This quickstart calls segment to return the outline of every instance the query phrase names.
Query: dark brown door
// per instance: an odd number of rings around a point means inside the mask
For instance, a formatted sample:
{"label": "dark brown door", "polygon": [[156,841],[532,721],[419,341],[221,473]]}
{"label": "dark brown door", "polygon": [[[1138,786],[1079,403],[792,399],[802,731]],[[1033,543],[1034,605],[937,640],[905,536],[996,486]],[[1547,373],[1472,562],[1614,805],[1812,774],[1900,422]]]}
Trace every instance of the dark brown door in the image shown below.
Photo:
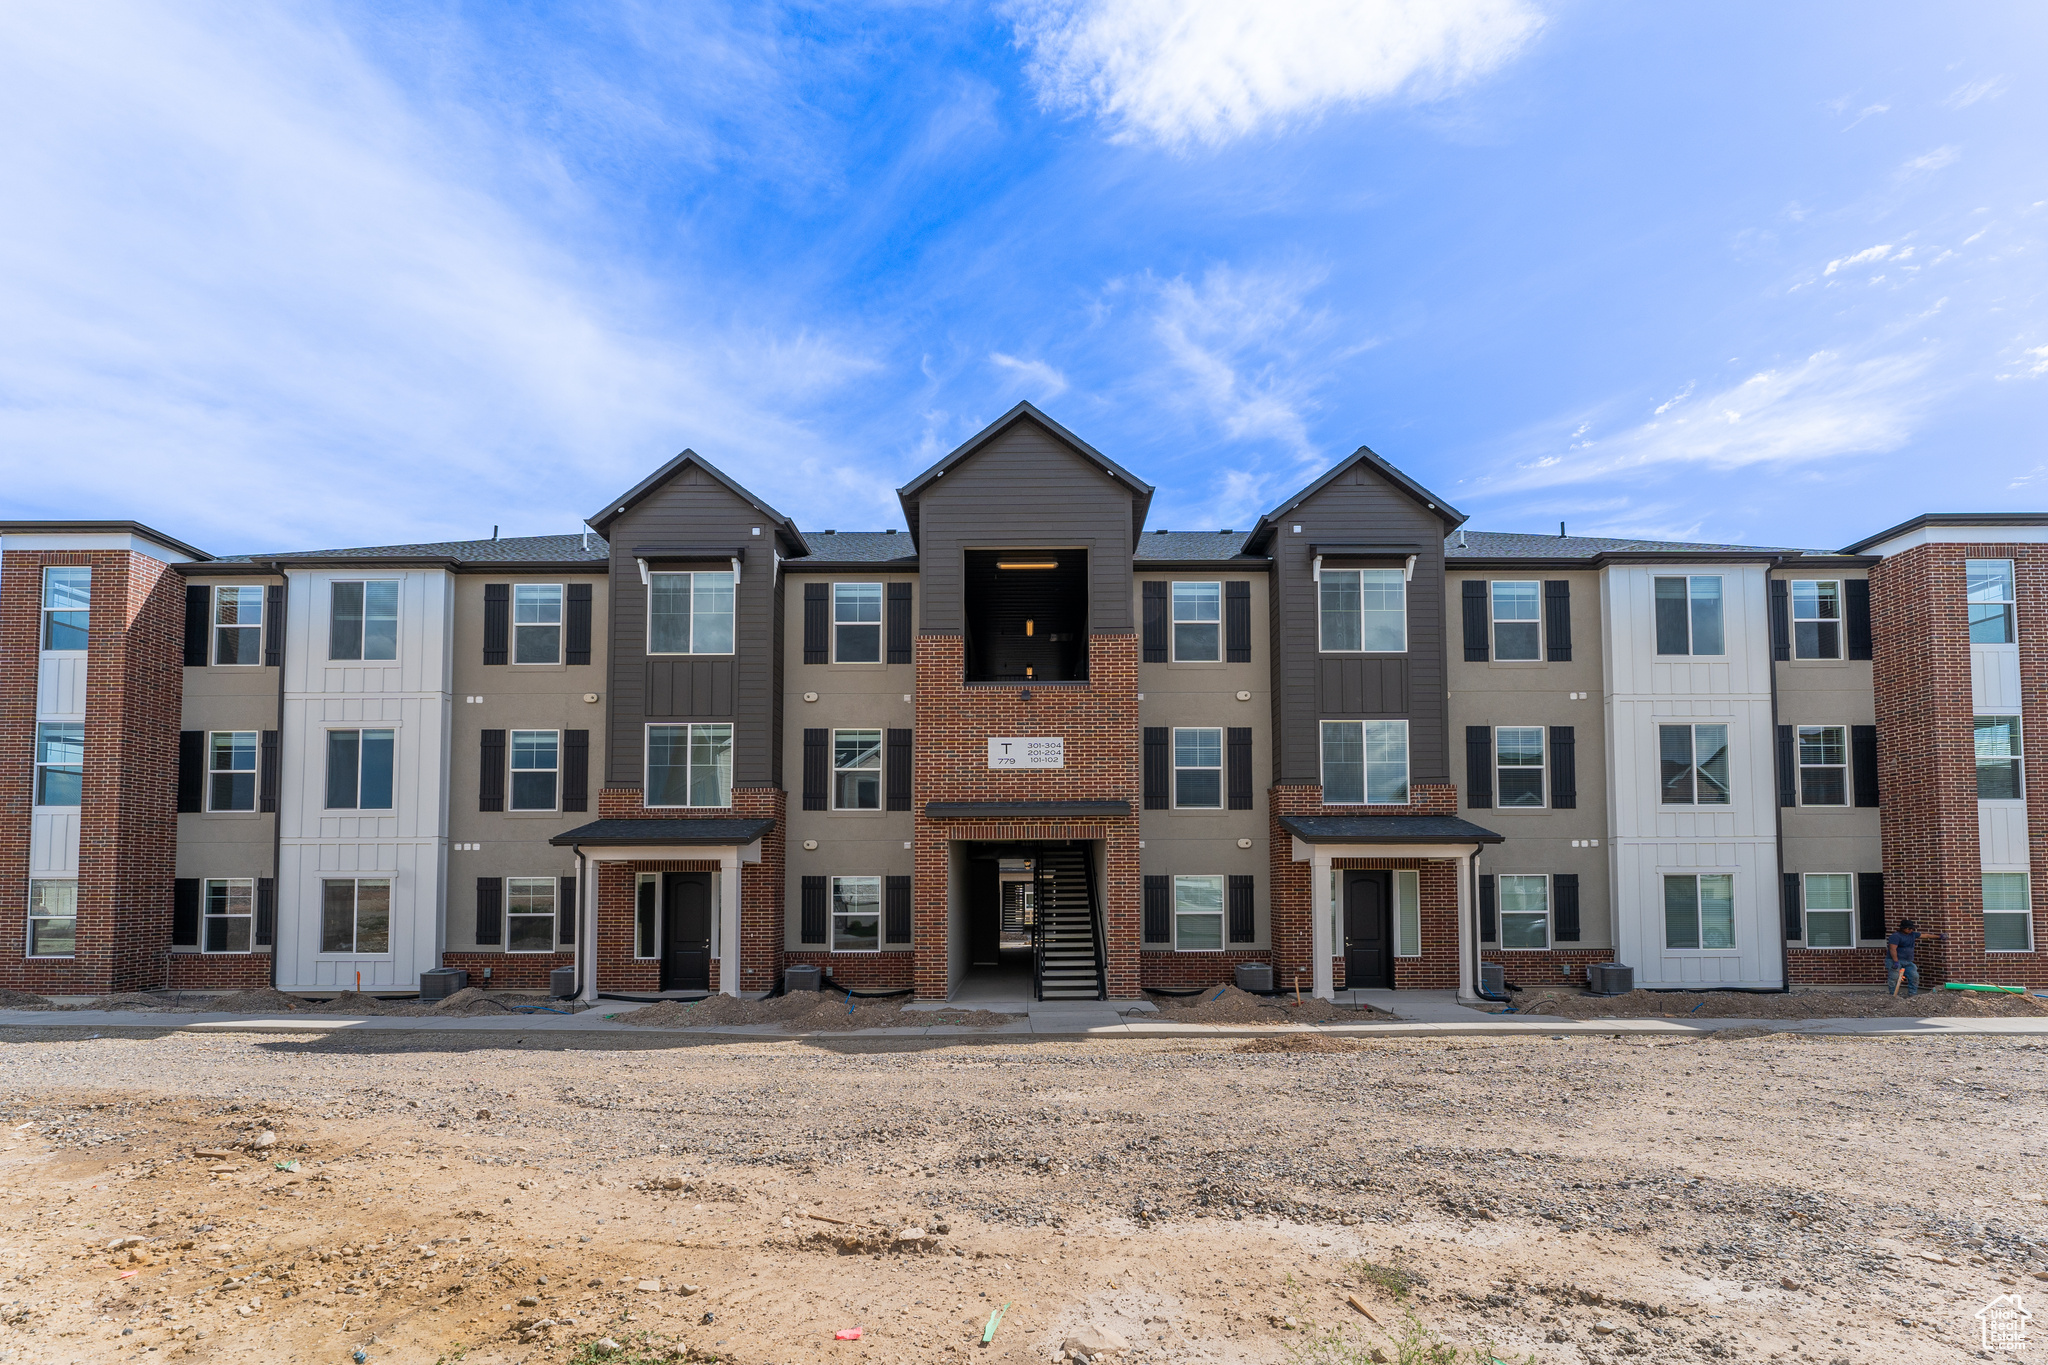
{"label": "dark brown door", "polygon": [[661,981],[662,990],[710,990],[712,903],[712,874],[708,872],[672,872],[665,874],[663,941]]}
{"label": "dark brown door", "polygon": [[1347,988],[1393,986],[1392,966],[1390,874],[1384,871],[1347,871],[1344,878],[1346,942],[1344,946]]}

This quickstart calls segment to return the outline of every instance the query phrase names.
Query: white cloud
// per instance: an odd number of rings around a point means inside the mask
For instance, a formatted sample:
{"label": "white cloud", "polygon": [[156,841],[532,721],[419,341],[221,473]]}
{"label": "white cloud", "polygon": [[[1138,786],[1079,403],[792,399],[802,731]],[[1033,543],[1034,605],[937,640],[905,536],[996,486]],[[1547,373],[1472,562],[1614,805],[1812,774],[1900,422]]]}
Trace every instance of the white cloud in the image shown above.
{"label": "white cloud", "polygon": [[1823,273],[1831,276],[1841,269],[1861,264],[1884,261],[1892,250],[1892,246],[1887,244],[1871,247],[1846,257],[1840,258],[1829,262]]}
{"label": "white cloud", "polygon": [[1027,72],[1046,107],[1096,113],[1122,138],[1213,145],[1338,107],[1399,97],[1428,99],[1490,73],[1515,56],[1541,26],[1542,16],[1525,0],[1121,0],[1019,0],[1013,7],[1018,43],[1029,51]]}
{"label": "white cloud", "polygon": [[2007,82],[2003,75],[1982,78],[1966,83],[1948,96],[1942,103],[1952,108],[1963,108],[1984,99],[1995,99],[2005,93]]}
{"label": "white cloud", "polygon": [[1940,170],[1954,163],[1960,156],[1960,148],[1951,145],[1940,147],[1904,163],[1902,173],[1907,174]]}
{"label": "white cloud", "polygon": [[999,352],[991,352],[988,359],[999,368],[1026,382],[1042,398],[1052,398],[1064,393],[1069,386],[1069,381],[1059,370],[1042,360],[1024,360]]}
{"label": "white cloud", "polygon": [[1309,437],[1305,415],[1320,379],[1319,367],[1303,363],[1303,352],[1328,334],[1327,318],[1307,305],[1307,297],[1324,279],[1321,271],[1241,271],[1216,266],[1194,284],[1181,277],[1157,283],[1152,333],[1165,349],[1182,406],[1198,407],[1232,439],[1272,441],[1303,460],[1316,459],[1318,450]]}

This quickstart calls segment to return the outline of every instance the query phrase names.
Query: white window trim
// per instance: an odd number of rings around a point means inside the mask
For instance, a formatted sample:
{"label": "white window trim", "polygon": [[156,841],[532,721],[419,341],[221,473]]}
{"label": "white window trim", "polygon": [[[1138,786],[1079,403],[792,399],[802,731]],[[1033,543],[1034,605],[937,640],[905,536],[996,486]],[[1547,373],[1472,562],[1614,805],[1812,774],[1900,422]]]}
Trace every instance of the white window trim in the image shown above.
{"label": "white window trim", "polygon": [[[262,643],[263,635],[269,624],[267,620],[268,604],[265,589],[259,586],[253,590],[258,594],[259,618],[255,624],[223,624],[220,620],[220,594],[227,591],[240,592],[247,585],[217,584],[211,588],[207,666],[222,668],[260,668],[264,666]],[[219,635],[224,630],[243,631],[256,630],[258,641],[256,662],[249,664],[223,664],[219,662]]]}
{"label": "white window trim", "polygon": [[[2034,952],[2036,948],[2031,873],[2018,870],[2005,871],[1995,870],[1980,874],[1980,916],[1995,914],[2019,915],[2027,927],[2027,942],[2025,948],[2013,949],[1985,949],[1986,954],[2011,955]],[[2022,911],[1993,911],[1986,908],[1983,903],[1982,877],[1989,875],[2008,875],[2022,878],[2026,893],[2026,909]]]}
{"label": "white window trim", "polygon": [[396,952],[398,912],[397,894],[399,874],[395,870],[354,876],[317,876],[321,888],[319,916],[314,919],[314,933],[324,936],[324,907],[325,885],[329,882],[348,881],[356,887],[355,900],[352,904],[352,928],[359,927],[360,886],[363,882],[376,881],[386,883],[390,893],[390,918],[387,928],[388,939],[391,945],[383,952],[357,950],[337,951],[318,950],[314,957],[331,961],[380,960],[392,958]]}
{"label": "white window trim", "polygon": [[[1168,616],[1169,660],[1176,663],[1221,663],[1225,660],[1223,584],[1220,580],[1170,580],[1168,591]],[[1184,586],[1213,586],[1216,591],[1217,614],[1214,621],[1192,621],[1188,624],[1213,624],[1216,628],[1216,650],[1214,659],[1183,659],[1178,652],[1178,626],[1182,623],[1177,615],[1177,601],[1178,589]]]}
{"label": "white window trim", "polygon": [[[2026,800],[2026,759],[2023,721],[2020,730],[2020,750],[2009,759],[1991,759],[1995,763],[2013,762],[2017,767],[2016,777],[2019,796],[2011,798],[1992,798],[1978,797],[1978,805],[2002,808],[2024,807]],[[1980,715],[1973,714],[1973,750],[1975,723],[1979,719],[2021,719],[2017,716],[2000,712],[1987,712]],[[1973,752],[1973,779],[1976,769],[1982,766],[1983,761],[1976,759]]]}
{"label": "white window trim", "polygon": [[[1728,612],[1729,597],[1727,574],[1653,574],[1651,581],[1651,617],[1649,635],[1650,645],[1655,652],[1657,640],[1655,585],[1658,579],[1679,578],[1686,583],[1686,651],[1681,654],[1652,653],[1654,659],[1726,659],[1729,629]],[[1693,584],[1696,579],[1713,579],[1721,584],[1720,598],[1722,615],[1723,647],[1721,653],[1705,654],[1694,649],[1692,610],[1693,600]]]}
{"label": "white window trim", "polygon": [[[560,877],[546,876],[507,876],[503,881],[502,905],[503,935],[503,952],[508,955],[523,955],[534,956],[551,955],[560,951],[557,941],[560,922]],[[513,882],[543,882],[549,886],[549,906],[548,917],[550,921],[549,946],[544,949],[514,949],[512,929],[512,886]],[[534,912],[522,912],[521,918],[539,918]]]}
{"label": "white window trim", "polygon": [[[646,605],[643,627],[643,650],[649,657],[678,658],[734,658],[737,654],[739,631],[739,578],[734,569],[721,570],[644,570],[646,578]],[[694,578],[700,573],[727,575],[733,577],[733,649],[721,651],[701,651],[694,648],[696,637],[694,617],[695,613]],[[692,580],[688,594],[691,605],[691,649],[687,651],[656,651],[652,645],[652,577],[688,577]]]}
{"label": "white window trim", "polygon": [[[1793,725],[1795,792],[1798,807],[1827,810],[1838,810],[1852,807],[1854,803],[1850,765],[1850,737],[1848,725]],[[1807,764],[1802,761],[1800,733],[1806,730],[1835,730],[1841,732],[1843,761],[1841,765],[1843,801],[1833,803],[1808,803],[1805,797],[1804,771],[1808,768],[1832,768],[1838,766],[1831,764]],[[1733,789],[1732,776],[1733,757],[1731,752],[1731,798]]]}
{"label": "white window trim", "polygon": [[[1555,948],[1554,927],[1554,887],[1552,875],[1547,873],[1496,873],[1496,937],[1494,943],[1496,950],[1504,952],[1549,952]],[[1544,908],[1542,915],[1544,942],[1540,948],[1511,948],[1505,945],[1504,916],[1509,913],[1527,915],[1527,911],[1507,911],[1500,883],[1510,877],[1537,878],[1543,882]]]}
{"label": "white window trim", "polygon": [[[1492,752],[1494,779],[1494,810],[1509,813],[1547,811],[1549,807],[1549,794],[1548,771],[1550,756],[1548,727],[1525,725],[1498,725],[1493,728]],[[1535,730],[1538,735],[1540,761],[1534,770],[1538,773],[1540,801],[1533,805],[1507,805],[1503,798],[1502,773],[1509,770],[1501,761],[1500,732],[1505,729]],[[1529,769],[1517,767],[1512,771],[1525,772]]]}
{"label": "white window trim", "polygon": [[[1394,956],[1399,959],[1418,959],[1424,956],[1422,943],[1419,871],[1414,869],[1396,869],[1393,873],[1394,904],[1393,908]],[[1416,931],[1413,943],[1405,943],[1401,922],[1403,906],[1412,900],[1416,911]]]}
{"label": "white window trim", "polygon": [[[834,955],[863,955],[882,952],[886,930],[886,880],[880,875],[859,874],[841,875],[830,875],[827,884],[827,950]],[[837,925],[843,914],[837,908],[839,900],[837,892],[841,882],[873,882],[876,894],[876,942],[873,948],[843,948],[838,945]]]}
{"label": "white window trim", "polygon": [[[404,619],[403,596],[404,579],[377,577],[358,578],[344,577],[328,580],[327,606],[328,646],[331,652],[334,599],[333,587],[348,583],[357,583],[365,585],[361,648],[366,650],[369,618],[367,614],[367,584],[390,582],[395,586],[396,608],[392,620],[400,624]],[[328,657],[322,661],[328,665],[358,665],[395,666],[400,663],[403,653],[403,633],[394,625],[394,653],[390,659],[369,659],[360,653],[355,658],[339,659]]]}
{"label": "white window trim", "polygon": [[[1169,734],[1170,780],[1170,808],[1176,810],[1208,811],[1226,809],[1228,799],[1226,771],[1227,765],[1227,733],[1225,727],[1209,726],[1172,727]],[[1178,735],[1182,730],[1213,730],[1218,736],[1218,763],[1212,768],[1205,765],[1184,766],[1178,763],[1179,754]],[[1214,805],[1200,806],[1183,805],[1179,800],[1179,774],[1183,771],[1217,772],[1217,800]]]}
{"label": "white window trim", "polygon": [[[1800,872],[1801,915],[1802,943],[1808,951],[1848,951],[1861,946],[1859,906],[1859,890],[1856,874],[1836,872]],[[1811,902],[1810,879],[1817,876],[1839,876],[1847,878],[1850,903],[1846,911],[1849,916],[1849,943],[1841,945],[1816,945],[1812,943],[1811,920],[1815,912]],[[1836,914],[1845,913],[1842,909],[1829,907],[1820,909],[1821,914]]]}
{"label": "white window trim", "polygon": [[[1544,601],[1542,580],[1488,580],[1489,649],[1491,662],[1510,664],[1539,664],[1547,661],[1547,644],[1544,627]],[[1497,588],[1503,584],[1528,584],[1536,589],[1537,616],[1532,619],[1500,618],[1497,614]],[[1506,659],[1501,656],[1498,629],[1502,624],[1515,625],[1534,625],[1537,636],[1536,657],[1528,659]]]}
{"label": "white window trim", "polygon": [[[399,766],[399,722],[379,722],[372,724],[338,724],[322,726],[323,736],[338,732],[351,732],[359,735],[356,792],[357,805],[349,807],[325,807],[326,777],[325,765],[328,760],[327,741],[323,740],[321,784],[322,814],[368,813],[374,816],[393,815],[398,808],[397,799],[401,784]],[[360,735],[367,731],[389,730],[393,739],[392,806],[367,809],[360,804],[362,773]]]}
{"label": "white window trim", "polygon": [[[1175,874],[1172,881],[1170,910],[1173,924],[1173,951],[1195,953],[1221,953],[1228,950],[1229,879],[1225,874]],[[1203,911],[1181,911],[1178,891],[1182,880],[1198,879],[1220,883],[1219,909],[1215,912]],[[1182,947],[1180,939],[1180,924],[1183,912],[1191,917],[1212,918],[1217,920],[1217,948],[1196,948]]]}
{"label": "white window trim", "polygon": [[[1796,662],[1840,662],[1846,658],[1846,598],[1843,579],[1792,579],[1787,581],[1786,597],[1789,627],[1791,638],[1788,643],[1792,660]],[[1830,622],[1836,626],[1836,654],[1830,655],[1802,656],[1798,650],[1798,625],[1804,622],[1828,624],[1830,619],[1823,617],[1802,617],[1798,615],[1798,598],[1791,585],[1802,582],[1834,585],[1838,615]]]}
{"label": "white window trim", "polygon": [[[1659,897],[1656,907],[1659,951],[1668,954],[1687,954],[1737,956],[1743,951],[1740,940],[1741,914],[1736,898],[1737,893],[1736,878],[1733,872],[1680,872],[1660,871],[1657,889]],[[1664,918],[1665,912],[1663,900],[1664,880],[1673,877],[1690,877],[1696,882],[1696,907],[1698,903],[1697,881],[1704,876],[1726,876],[1730,879],[1731,913],[1731,931],[1736,941],[1725,947],[1672,948],[1668,946],[1668,929]]]}
{"label": "white window trim", "polygon": [[[256,878],[214,877],[202,879],[200,891],[200,951],[202,955],[245,956],[258,951],[254,940],[256,909]],[[242,949],[213,949],[208,947],[207,925],[212,921],[245,918],[249,921],[249,947]],[[211,887],[216,884],[245,885],[249,893],[249,912],[248,916],[222,915],[211,915],[208,911]]]}
{"label": "white window trim", "polygon": [[[91,565],[45,565],[39,580],[38,614],[36,623],[39,654],[66,657],[85,658],[89,652],[89,640],[87,649],[66,650],[45,648],[45,644],[49,638],[49,616],[55,612],[73,612],[76,608],[52,608],[47,606],[49,573],[53,569],[86,568],[90,573]],[[89,636],[91,611],[91,590],[88,586],[87,627]]]}
{"label": "white window trim", "polygon": [[[1379,721],[1333,720],[1324,719],[1319,722],[1318,779],[1324,805],[1402,807],[1413,804],[1412,753],[1412,731],[1407,719]],[[1398,724],[1403,728],[1404,742],[1403,749],[1408,758],[1404,766],[1408,776],[1408,798],[1400,802],[1375,802],[1370,799],[1371,784],[1371,761],[1363,730],[1367,724]],[[1362,799],[1356,802],[1330,800],[1322,769],[1323,757],[1326,750],[1323,740],[1326,728],[1332,725],[1359,725],[1361,729],[1361,760],[1364,765]]]}
{"label": "white window trim", "polygon": [[[510,636],[508,640],[508,662],[514,666],[547,667],[563,666],[566,647],[566,585],[561,583],[513,583],[510,587],[508,610],[510,618]],[[529,623],[523,627],[518,620],[518,594],[521,587],[553,587],[556,591],[557,620],[552,623]],[[521,629],[543,629],[551,627],[557,632],[555,656],[552,660],[522,662],[519,657],[519,633]]]}
{"label": "white window trim", "polygon": [[[206,731],[205,736],[206,754],[204,808],[207,813],[248,814],[258,812],[261,804],[260,776],[261,770],[261,732],[231,731]],[[234,735],[247,734],[254,736],[255,766],[250,769],[216,769],[212,765],[215,750],[214,737],[222,734]],[[245,810],[232,807],[222,808],[214,806],[214,776],[219,773],[241,773],[246,771],[251,776],[252,802]]]}
{"label": "white window trim", "polygon": [[[722,726],[734,734],[735,765],[737,747],[736,728],[732,722],[664,722],[643,723],[642,766],[642,782],[643,804],[650,809],[732,810],[732,787],[728,788],[728,799],[726,804],[718,806],[674,805],[655,805],[645,800],[651,789],[651,730],[655,728],[678,728],[688,731],[705,726]],[[689,764],[693,736],[685,736],[685,761]],[[686,791],[690,785],[690,773],[686,770],[684,783]]]}
{"label": "white window trim", "polygon": [[[35,755],[41,744],[41,731],[45,726],[72,725],[78,726],[83,743],[84,726],[82,721],[58,720],[54,721],[36,720],[31,735],[31,810],[37,812],[56,812],[83,811],[83,784],[84,756],[81,750],[79,769],[81,790],[79,803],[67,805],[45,805],[35,799],[42,786],[40,775],[45,768],[69,769],[72,765],[46,763]],[[39,878],[36,880],[64,880],[64,878]]]}
{"label": "white window trim", "polygon": [[[560,811],[562,792],[563,734],[557,729],[526,728],[506,731],[506,769],[505,808],[508,813],[544,813]],[[521,734],[546,734],[554,736],[554,753],[555,763],[552,769],[522,769],[514,766],[517,751],[516,736]],[[516,779],[519,772],[551,772],[555,780],[553,785],[554,797],[550,805],[543,807],[519,806],[515,804]]]}
{"label": "white window trim", "polygon": [[[661,956],[662,912],[662,877],[660,873],[642,872],[637,874],[635,882],[634,916],[634,961],[657,961]],[[641,940],[639,921],[639,899],[641,887],[651,885],[653,889],[653,918],[644,944]],[[643,946],[649,950],[642,952]]]}
{"label": "white window trim", "polygon": [[[1401,582],[1403,598],[1402,623],[1402,635],[1400,648],[1391,650],[1371,650],[1363,647],[1364,632],[1363,573],[1382,570],[1356,567],[1317,569],[1314,579],[1316,596],[1315,607],[1318,629],[1318,653],[1345,655],[1406,655],[1409,651],[1407,597],[1409,573],[1401,570],[1384,570],[1402,574]],[[1357,649],[1339,649],[1326,647],[1322,637],[1323,612],[1321,604],[1321,581],[1323,576],[1335,573],[1360,573],[1360,601],[1359,618],[1361,647]]]}
{"label": "white window trim", "polygon": [[[829,809],[833,811],[866,815],[880,813],[886,809],[887,795],[885,790],[887,735],[886,729],[878,727],[849,726],[828,731],[829,757]],[[838,763],[838,736],[842,733],[872,733],[877,736],[876,761],[874,768],[841,768]],[[838,779],[841,772],[870,772],[876,773],[877,803],[871,807],[839,805],[840,784]]]}
{"label": "white window trim", "polygon": [[[70,876],[28,877],[29,898],[24,906],[24,930],[23,951],[25,961],[70,961],[76,958],[75,950],[78,914],[79,879],[75,874]],[[53,916],[36,916],[33,912],[33,884],[38,882],[68,882],[73,886],[72,901],[73,912],[70,917],[74,926],[74,952],[66,954],[38,954],[31,951],[33,944],[33,920],[37,918],[50,919],[60,918]]]}
{"label": "white window trim", "polygon": [[[843,663],[851,667],[869,667],[886,666],[888,646],[887,633],[887,586],[881,582],[861,580],[850,580],[843,583],[835,581],[830,584],[828,599],[831,662],[835,665]],[[840,622],[837,615],[838,591],[842,587],[873,587],[877,589],[883,617],[877,622]],[[876,658],[872,660],[843,660],[839,658],[840,629],[842,625],[875,625],[878,644]],[[735,643],[737,643],[737,623],[735,629]],[[737,600],[734,611],[737,617]]]}
{"label": "white window trim", "polygon": [[[2010,627],[2010,639],[2002,645],[1982,646],[1996,648],[2011,648],[2018,644],[2017,611],[2017,579],[2016,562],[2008,558],[1992,559],[1965,559],[1965,602],[1964,625],[1967,634],[1969,607],[1981,605],[1999,605],[2005,608]],[[2014,595],[1980,603],[1968,597],[1968,567],[1969,563],[2001,563],[2006,565],[2005,579],[2010,586],[2009,591]]]}
{"label": "white window trim", "polygon": [[[1733,719],[1686,720],[1657,717],[1651,723],[1657,732],[1652,749],[1652,761],[1657,765],[1654,777],[1658,808],[1661,813],[1707,812],[1728,812],[1737,809],[1737,782],[1735,770],[1735,724]],[[1703,803],[1697,800],[1699,785],[1699,751],[1696,728],[1703,725],[1717,725],[1728,729],[1728,801],[1724,803]],[[1663,793],[1661,730],[1667,726],[1691,730],[1689,762],[1693,772],[1695,800],[1691,802],[1672,802],[1665,799]],[[1840,809],[1835,806],[1821,809]]]}

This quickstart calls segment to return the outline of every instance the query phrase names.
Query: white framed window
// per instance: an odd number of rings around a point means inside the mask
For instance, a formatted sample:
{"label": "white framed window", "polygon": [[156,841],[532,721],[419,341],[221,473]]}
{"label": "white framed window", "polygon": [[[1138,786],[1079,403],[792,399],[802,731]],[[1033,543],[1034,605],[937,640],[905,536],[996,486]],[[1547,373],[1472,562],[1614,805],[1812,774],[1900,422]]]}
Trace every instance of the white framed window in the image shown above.
{"label": "white framed window", "polygon": [[2029,874],[2021,872],[1982,873],[1982,896],[1984,912],[1984,940],[1986,952],[2026,952],[2032,949],[2032,912]]}
{"label": "white framed window", "polygon": [[1492,624],[1494,636],[1493,658],[1498,661],[1540,661],[1542,657],[1541,626],[1541,586],[1537,581],[1504,581],[1491,583]]}
{"label": "white framed window", "polygon": [[1406,652],[1406,583],[1403,569],[1323,569],[1319,586],[1319,631],[1321,652]]}
{"label": "white framed window", "polygon": [[1220,875],[1176,875],[1173,884],[1174,906],[1174,945],[1176,951],[1222,951],[1224,944],[1224,898],[1225,878]]}
{"label": "white framed window", "polygon": [[395,580],[333,581],[330,586],[330,661],[387,661],[396,659],[399,583]]}
{"label": "white framed window", "polygon": [[1660,801],[1672,805],[1731,805],[1728,742],[1728,727],[1726,723],[1659,725],[1660,777]]}
{"label": "white framed window", "polygon": [[832,952],[857,952],[880,951],[881,878],[872,876],[835,877],[831,879]]}
{"label": "white framed window", "polygon": [[77,881],[72,879],[36,879],[29,882],[27,929],[27,952],[30,957],[72,957],[76,953]]}
{"label": "white framed window", "polygon": [[1171,586],[1172,659],[1176,662],[1216,662],[1222,660],[1221,643],[1222,596],[1220,582],[1176,582]]}
{"label": "white framed window", "polygon": [[1219,728],[1174,728],[1172,733],[1174,772],[1173,805],[1178,809],[1221,809],[1223,804],[1223,730]]}
{"label": "white framed window", "polygon": [[46,566],[43,571],[41,649],[47,652],[84,652],[88,649],[91,581],[91,566]]}
{"label": "white framed window", "polygon": [[1404,720],[1382,721],[1321,721],[1321,773],[1324,804],[1406,804],[1409,798],[1408,722]]}
{"label": "white framed window", "polygon": [[735,574],[730,571],[649,573],[648,654],[730,654],[734,652]]}
{"label": "white framed window", "polygon": [[833,730],[833,808],[837,810],[880,810],[882,805],[882,732],[878,729]]}
{"label": "white framed window", "polygon": [[208,736],[207,809],[216,812],[255,811],[257,802],[258,733],[239,732],[210,732]]}
{"label": "white framed window", "polygon": [[1839,726],[1798,726],[1796,730],[1797,755],[1799,774],[1799,798],[1801,806],[1844,806],[1848,804],[1847,749],[1847,729]]}
{"label": "white framed window", "polygon": [[1966,580],[1969,640],[1973,644],[2007,644],[2016,642],[2015,619],[2015,584],[2013,560],[1966,560]]}
{"label": "white framed window", "polygon": [[1978,800],[2021,800],[2025,792],[2022,767],[2022,734],[2019,716],[1976,716],[1973,721]]}
{"label": "white framed window", "polygon": [[330,954],[381,955],[390,952],[391,882],[389,878],[363,878],[355,879],[322,879],[321,953]]}
{"label": "white framed window", "polygon": [[34,804],[39,807],[79,807],[82,801],[83,727],[82,722],[40,722],[36,728]]}
{"label": "white framed window", "polygon": [[255,887],[254,879],[209,879],[204,882],[202,950],[208,953],[245,953],[251,950]]}
{"label": "white framed window", "polygon": [[638,873],[635,891],[635,957],[639,959],[652,959],[658,956],[658,920],[660,885],[660,873]]}
{"label": "white framed window", "polygon": [[556,878],[508,877],[505,882],[507,941],[507,951],[513,953],[548,953],[554,951],[558,882]]}
{"label": "white framed window", "polygon": [[1545,729],[1536,726],[1514,727],[1503,726],[1495,728],[1496,794],[1497,806],[1503,808],[1542,808],[1545,804]]}
{"label": "white framed window", "polygon": [[1396,870],[1393,874],[1395,898],[1394,931],[1395,938],[1394,953],[1396,957],[1414,958],[1423,956],[1420,926],[1419,873],[1414,870]]}
{"label": "white framed window", "polygon": [[513,664],[555,664],[561,661],[564,586],[560,584],[514,584],[512,588],[512,619],[513,639],[512,660]]}
{"label": "white framed window", "polygon": [[1806,915],[1806,946],[1815,949],[1855,948],[1857,942],[1854,908],[1853,875],[1809,873],[1803,876],[1803,892]]}
{"label": "white framed window", "polygon": [[388,810],[393,808],[395,750],[395,731],[391,729],[336,729],[327,731],[326,809]]}
{"label": "white framed window", "polygon": [[559,732],[551,730],[514,730],[509,734],[511,778],[510,809],[516,811],[553,811],[556,807],[560,757]]}
{"label": "white framed window", "polygon": [[1828,580],[1792,580],[1790,584],[1790,601],[1793,633],[1793,654],[1796,659],[1832,660],[1841,658],[1842,595],[1840,582]]}
{"label": "white framed window", "polygon": [[883,584],[878,583],[833,583],[832,588],[833,657],[835,663],[882,663]]}
{"label": "white framed window", "polygon": [[1725,654],[1723,599],[1723,579],[1717,575],[1654,578],[1656,654],[1661,655],[1719,656]]}
{"label": "white framed window", "polygon": [[733,727],[730,723],[710,724],[651,724],[647,726],[645,791],[645,804],[650,807],[731,807]]}
{"label": "white framed window", "polygon": [[1668,951],[1729,950],[1735,947],[1732,874],[1681,874],[1664,876],[1665,945]]}
{"label": "white framed window", "polygon": [[1549,878],[1547,874],[1504,874],[1497,878],[1499,947],[1504,950],[1547,950],[1550,946],[1550,911]]}
{"label": "white framed window", "polygon": [[262,586],[238,586],[218,585],[213,590],[213,663],[218,666],[260,666],[262,662],[262,636],[265,590]]}

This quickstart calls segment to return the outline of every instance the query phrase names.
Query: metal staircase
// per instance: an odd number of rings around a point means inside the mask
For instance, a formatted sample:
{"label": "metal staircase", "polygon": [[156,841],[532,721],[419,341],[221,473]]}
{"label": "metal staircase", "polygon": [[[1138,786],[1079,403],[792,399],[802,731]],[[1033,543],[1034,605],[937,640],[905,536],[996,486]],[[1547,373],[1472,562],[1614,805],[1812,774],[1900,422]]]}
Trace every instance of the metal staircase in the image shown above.
{"label": "metal staircase", "polygon": [[1040,846],[1035,855],[1034,987],[1037,1000],[1098,1000],[1106,998],[1106,952],[1091,849],[1086,843]]}

